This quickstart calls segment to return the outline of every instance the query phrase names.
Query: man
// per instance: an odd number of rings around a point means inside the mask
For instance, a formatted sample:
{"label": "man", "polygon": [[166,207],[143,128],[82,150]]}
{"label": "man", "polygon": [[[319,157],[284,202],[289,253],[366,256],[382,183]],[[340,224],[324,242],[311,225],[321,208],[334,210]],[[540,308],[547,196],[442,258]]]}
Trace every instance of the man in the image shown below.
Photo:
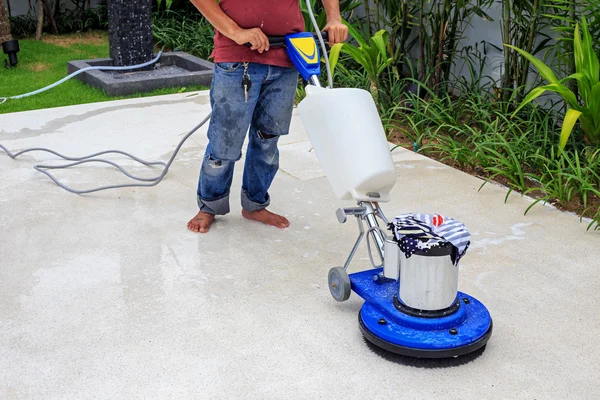
{"label": "man", "polygon": [[[267,36],[279,36],[304,31],[304,21],[298,0],[220,0],[190,0],[195,6],[215,28],[215,46],[213,54],[215,69],[210,95],[212,115],[208,131],[209,142],[201,168],[197,194],[199,212],[188,224],[188,229],[194,232],[206,233],[217,216],[229,213],[229,197],[235,163],[240,159],[244,140],[249,127],[249,142],[246,154],[242,187],[242,213],[245,218],[280,228],[287,228],[290,224],[287,219],[267,210],[270,200],[268,191],[278,169],[279,154],[277,145],[280,136],[288,134],[294,104],[298,75],[284,49],[270,49]],[[347,27],[341,22],[339,0],[322,0],[329,21],[324,29],[329,33],[329,45],[345,41],[348,34]],[[251,44],[251,48],[246,47],[247,42]]]}

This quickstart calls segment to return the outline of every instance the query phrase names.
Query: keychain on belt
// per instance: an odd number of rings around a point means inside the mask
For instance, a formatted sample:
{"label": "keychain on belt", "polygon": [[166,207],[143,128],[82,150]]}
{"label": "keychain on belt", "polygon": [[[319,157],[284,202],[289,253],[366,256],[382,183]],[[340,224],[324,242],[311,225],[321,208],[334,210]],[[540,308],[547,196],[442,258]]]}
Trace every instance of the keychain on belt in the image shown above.
{"label": "keychain on belt", "polygon": [[249,64],[248,62],[244,62],[244,71],[242,81],[242,86],[244,90],[245,100],[245,102],[248,102],[248,93],[252,85],[249,73],[248,72],[248,68]]}

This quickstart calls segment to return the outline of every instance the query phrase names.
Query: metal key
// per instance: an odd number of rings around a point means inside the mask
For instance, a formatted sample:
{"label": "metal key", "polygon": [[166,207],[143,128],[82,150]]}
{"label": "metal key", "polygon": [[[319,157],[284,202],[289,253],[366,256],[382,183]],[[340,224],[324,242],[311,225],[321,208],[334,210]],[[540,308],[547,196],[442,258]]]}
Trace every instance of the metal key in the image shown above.
{"label": "metal key", "polygon": [[244,63],[244,72],[242,82],[242,86],[244,90],[245,100],[245,102],[248,102],[248,93],[250,89],[252,84],[249,73],[248,72],[248,63]]}

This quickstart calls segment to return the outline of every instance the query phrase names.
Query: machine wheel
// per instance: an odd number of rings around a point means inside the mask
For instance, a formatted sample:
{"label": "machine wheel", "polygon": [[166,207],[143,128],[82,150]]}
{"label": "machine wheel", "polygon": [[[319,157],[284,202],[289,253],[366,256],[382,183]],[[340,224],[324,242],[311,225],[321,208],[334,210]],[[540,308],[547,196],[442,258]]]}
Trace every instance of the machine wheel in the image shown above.
{"label": "machine wheel", "polygon": [[351,284],[350,279],[345,269],[341,267],[337,267],[330,269],[328,276],[328,283],[331,294],[335,300],[341,302],[346,300],[350,297],[351,291]]}

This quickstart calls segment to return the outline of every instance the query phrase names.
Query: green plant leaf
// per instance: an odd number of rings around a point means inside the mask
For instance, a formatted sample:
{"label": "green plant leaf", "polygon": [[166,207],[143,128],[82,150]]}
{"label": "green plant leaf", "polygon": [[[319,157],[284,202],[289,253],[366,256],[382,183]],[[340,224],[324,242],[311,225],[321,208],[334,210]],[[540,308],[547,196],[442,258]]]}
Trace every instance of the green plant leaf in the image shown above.
{"label": "green plant leaf", "polygon": [[547,87],[539,87],[531,90],[518,107],[513,113],[512,115],[513,117],[525,106],[547,91]]}
{"label": "green plant leaf", "polygon": [[596,136],[598,128],[600,128],[600,125],[595,125],[594,122],[593,117],[592,119],[589,113],[589,111],[586,115],[585,111],[582,116],[580,118],[580,124],[587,138],[591,140],[592,141],[594,141],[594,137]]}
{"label": "green plant leaf", "polygon": [[382,30],[378,32],[371,38],[371,40],[375,45],[385,60],[386,58],[387,60],[387,43],[389,39],[389,34],[386,30]]}
{"label": "green plant leaf", "polygon": [[573,79],[580,80],[586,76],[582,73],[574,73],[574,74],[567,76],[569,77],[564,78],[559,81],[560,84],[563,84],[569,80]]}
{"label": "green plant leaf", "polygon": [[549,91],[555,92],[562,96],[565,101],[573,108],[584,113],[589,111],[584,107],[580,106],[574,93],[569,89],[565,86],[559,83],[555,84],[550,84],[543,87]]}
{"label": "green plant leaf", "polygon": [[479,7],[474,7],[472,10],[472,12],[487,22],[493,22],[494,20],[490,15],[486,13]]}
{"label": "green plant leaf", "polygon": [[377,64],[379,53],[379,52],[378,48],[374,45],[373,46],[369,46],[361,47],[361,48],[365,53],[367,58],[371,64],[373,70],[377,69]]}
{"label": "green plant leaf", "polygon": [[335,70],[335,69],[339,60],[339,56],[342,49],[342,47],[347,46],[347,44],[345,43],[337,43],[332,47],[330,51],[329,58],[331,69],[331,73],[333,77]]}
{"label": "green plant leaf", "polygon": [[593,120],[596,126],[600,126],[600,83],[598,83],[592,88],[591,95],[591,100],[588,106],[592,115]]}
{"label": "green plant leaf", "polygon": [[518,48],[509,44],[505,44],[505,46],[513,49],[521,54],[531,62],[538,70],[541,75],[545,79],[549,82],[555,84],[559,84],[559,82],[553,71],[540,60],[525,51]]}
{"label": "green plant leaf", "polygon": [[571,107],[579,111],[584,112],[586,111],[585,107],[581,107],[578,102],[577,98],[573,92],[565,86],[560,84],[555,84],[557,85],[551,84],[553,85],[548,85],[548,90],[553,91],[561,95]]}
{"label": "green plant leaf", "polygon": [[584,54],[581,36],[579,29],[579,24],[576,24],[574,34],[574,59],[576,68],[576,72],[580,73],[584,73],[585,69],[584,64]]}
{"label": "green plant leaf", "polygon": [[588,76],[590,80],[591,86],[592,86],[599,82],[600,76],[600,69],[598,57],[594,49],[590,32],[588,28],[587,22],[585,17],[582,18],[583,41],[586,59],[587,69],[589,72]]}
{"label": "green plant leaf", "polygon": [[578,104],[577,99],[573,92],[563,85],[559,83],[555,84],[551,84],[533,89],[526,97],[521,104],[513,114],[513,116],[524,106],[538,97],[546,91],[550,91],[555,92],[562,96],[565,101],[573,108],[583,113],[590,111],[583,107]]}
{"label": "green plant leaf", "polygon": [[589,103],[589,97],[591,89],[590,78],[590,73],[587,62],[587,50],[583,45],[578,24],[577,23],[574,32],[574,59],[577,73],[580,74],[578,78],[578,86],[585,103]]}
{"label": "green plant leaf", "polygon": [[363,36],[352,24],[347,21],[343,20],[343,22],[348,28],[350,36],[352,37],[358,42],[359,46],[368,46],[368,45]]}
{"label": "green plant leaf", "polygon": [[357,62],[363,67],[370,76],[374,76],[375,72],[372,65],[369,60],[367,56],[368,55],[363,49],[357,48],[351,45],[344,45],[341,50],[344,53],[349,55]]}
{"label": "green plant leaf", "polygon": [[561,131],[559,146],[561,150],[564,149],[569,138],[577,121],[582,114],[580,111],[573,109],[569,109],[566,114],[564,119],[563,124]]}
{"label": "green plant leaf", "polygon": [[380,65],[377,71],[377,76],[379,76],[387,67],[393,63],[394,59],[392,58],[388,58],[386,62]]}

